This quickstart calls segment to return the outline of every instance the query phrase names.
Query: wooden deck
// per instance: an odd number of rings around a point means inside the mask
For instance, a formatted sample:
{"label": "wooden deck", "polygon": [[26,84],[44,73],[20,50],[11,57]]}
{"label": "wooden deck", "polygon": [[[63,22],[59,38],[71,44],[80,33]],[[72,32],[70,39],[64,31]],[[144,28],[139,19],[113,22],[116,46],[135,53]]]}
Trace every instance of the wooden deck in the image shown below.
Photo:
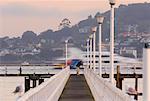
{"label": "wooden deck", "polygon": [[86,82],[84,75],[78,75],[80,76],[76,75],[71,75],[67,83],[61,96],[59,100],[60,101],[94,101],[94,99],[90,90],[87,83]]}

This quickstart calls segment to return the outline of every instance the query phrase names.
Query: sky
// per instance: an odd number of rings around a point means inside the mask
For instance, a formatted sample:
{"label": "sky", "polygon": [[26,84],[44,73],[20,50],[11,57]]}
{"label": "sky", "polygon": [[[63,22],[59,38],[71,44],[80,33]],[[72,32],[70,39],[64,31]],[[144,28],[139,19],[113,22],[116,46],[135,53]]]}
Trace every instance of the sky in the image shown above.
{"label": "sky", "polygon": [[[94,16],[97,12],[104,12],[110,9],[109,3],[108,0],[0,0],[0,37],[8,36],[10,37],[14,37],[21,36],[23,32],[29,30],[33,31],[38,34],[46,30],[50,29],[54,30],[54,31],[58,29],[58,26],[61,21],[65,18],[69,18],[72,24],[72,25],[76,24],[80,21],[86,19],[90,15]],[[117,2],[116,7],[121,4],[137,3],[141,3],[146,2],[150,3],[150,0],[116,0]]]}

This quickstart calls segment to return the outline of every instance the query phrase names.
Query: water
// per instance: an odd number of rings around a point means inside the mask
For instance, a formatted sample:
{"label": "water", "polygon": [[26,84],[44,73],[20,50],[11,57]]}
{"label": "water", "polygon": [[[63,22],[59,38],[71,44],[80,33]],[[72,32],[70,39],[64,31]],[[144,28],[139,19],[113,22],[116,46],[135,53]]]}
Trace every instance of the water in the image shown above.
{"label": "water", "polygon": [[[53,66],[21,66],[22,72],[22,74],[34,74],[32,73],[41,74],[49,74],[47,73],[52,74],[56,74],[59,70],[60,72],[61,68],[59,69],[55,69],[55,67]],[[20,70],[20,66],[0,66],[0,74],[6,74],[6,70],[7,72],[7,74],[19,74],[20,73],[19,68]]]}
{"label": "water", "polygon": [[[12,93],[17,85],[20,84],[24,84],[24,77],[0,77],[0,92],[4,92],[2,93],[0,93],[0,101],[15,101],[15,100],[17,97],[17,95],[15,95]],[[46,73],[55,74],[62,70],[60,69],[55,69],[55,67],[53,66],[21,66],[22,70],[22,74],[34,74],[32,73],[41,74],[48,74]],[[19,72],[20,66],[0,66],[0,74],[5,74],[6,72],[6,67],[7,69],[7,74],[19,74]],[[129,79],[124,79],[123,82],[123,87],[122,87],[124,92],[126,92],[127,86],[128,85],[130,87],[134,88],[135,86],[135,79],[133,78]],[[135,70],[128,68],[122,67],[121,69],[121,73],[128,74],[133,74],[134,72],[142,74],[142,70]],[[144,90],[142,89],[143,87],[143,79],[141,78],[139,79],[138,80],[138,92],[140,93]],[[108,73],[110,72],[110,68],[106,68],[101,71],[104,73]],[[142,101],[142,97],[140,96],[139,95],[139,100],[137,101]],[[76,73],[76,71],[74,70],[70,71],[73,73]],[[98,72],[98,69],[95,70]],[[115,72],[116,74],[116,70],[115,68]]]}

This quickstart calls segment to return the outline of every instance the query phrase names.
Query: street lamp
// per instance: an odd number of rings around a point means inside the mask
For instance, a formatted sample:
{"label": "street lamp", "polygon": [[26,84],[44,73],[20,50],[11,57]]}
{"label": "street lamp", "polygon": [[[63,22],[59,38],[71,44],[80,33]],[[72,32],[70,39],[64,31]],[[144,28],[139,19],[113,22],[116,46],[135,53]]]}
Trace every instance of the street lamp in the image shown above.
{"label": "street lamp", "polygon": [[102,41],[102,34],[101,36],[102,32],[101,34],[102,30],[102,25],[104,18],[104,16],[99,15],[95,18],[97,18],[97,20],[99,27],[99,74],[101,77],[102,71],[101,72],[102,68],[102,57],[101,59],[102,53],[102,48],[101,47],[102,43],[101,39]]}
{"label": "street lamp", "polygon": [[111,8],[110,21],[110,65],[111,69],[110,78],[111,83],[113,84],[114,82],[113,83],[114,77],[114,6],[116,2],[116,0],[109,0],[109,1]]}
{"label": "street lamp", "polygon": [[116,1],[117,0],[109,0],[110,5],[115,5]]}
{"label": "street lamp", "polygon": [[90,51],[90,53],[89,51],[90,55],[90,69],[92,69],[92,44],[93,36],[92,33],[89,37],[89,41],[90,47],[89,45]]}
{"label": "street lamp", "polygon": [[87,68],[89,68],[89,39],[87,39]]}
{"label": "street lamp", "polygon": [[96,50],[96,33],[97,27],[93,27],[92,29],[93,35],[93,68],[94,72],[96,69],[95,62],[96,62],[95,58],[97,57],[95,56]]}
{"label": "street lamp", "polygon": [[65,56],[66,54],[65,59],[65,67],[67,67],[67,63],[68,57],[67,58],[68,52],[68,48],[67,50],[68,46],[68,40],[65,40],[65,49],[66,53]]}

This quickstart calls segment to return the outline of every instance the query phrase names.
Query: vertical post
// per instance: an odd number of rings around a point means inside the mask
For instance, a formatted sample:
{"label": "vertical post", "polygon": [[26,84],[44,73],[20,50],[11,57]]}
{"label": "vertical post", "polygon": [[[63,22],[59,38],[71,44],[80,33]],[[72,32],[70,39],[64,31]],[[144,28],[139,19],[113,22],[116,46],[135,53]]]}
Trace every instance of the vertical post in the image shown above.
{"label": "vertical post", "polygon": [[111,67],[110,80],[113,85],[114,83],[114,5],[111,4],[111,10],[110,23],[110,69]]}
{"label": "vertical post", "polygon": [[146,43],[144,48],[143,51],[143,67],[144,71],[143,74],[143,101],[150,101],[150,61],[149,63],[150,59],[150,43]]}
{"label": "vertical post", "polygon": [[20,66],[19,71],[19,75],[23,74],[22,73],[22,68]]}
{"label": "vertical post", "polygon": [[92,69],[92,38],[90,38],[90,69]]}
{"label": "vertical post", "polygon": [[[138,78],[135,72],[135,89],[138,93]],[[138,100],[138,94],[136,94],[134,98],[136,100]]]}
{"label": "vertical post", "polygon": [[68,52],[67,48],[69,47],[67,47],[68,41],[67,39],[65,42],[65,51],[66,49],[65,53],[66,51],[65,62],[65,67],[67,67],[67,63],[68,57],[67,58],[68,53],[66,52]]}
{"label": "vertical post", "polygon": [[26,93],[29,89],[30,91],[30,79],[26,77],[25,78],[25,91]]}
{"label": "vertical post", "polygon": [[104,20],[104,16],[100,15],[97,15],[96,19],[97,17],[97,21],[99,26],[99,74],[101,78],[101,76],[102,72],[101,74],[102,66],[102,57],[101,59],[102,51],[102,46],[101,48],[102,42],[102,32],[101,34],[102,30],[102,24]]}
{"label": "vertical post", "polygon": [[33,86],[31,87],[35,88],[36,86],[36,79],[33,79]]}
{"label": "vertical post", "polygon": [[102,52],[101,45],[102,45],[101,38],[102,40],[101,35],[101,30],[102,26],[103,25],[99,24],[99,74],[101,78],[101,76],[102,72],[101,74],[102,70],[102,63],[101,52]]}
{"label": "vertical post", "polygon": [[7,75],[8,70],[6,66],[5,69],[5,75]]}
{"label": "vertical post", "polygon": [[42,78],[40,79],[39,80],[39,85],[44,82],[44,79]]}
{"label": "vertical post", "polygon": [[116,87],[122,90],[122,82],[123,78],[121,78],[121,77],[120,73],[121,75],[120,70],[120,66],[118,64],[117,68],[117,72],[116,83]]}
{"label": "vertical post", "polygon": [[96,58],[95,60],[96,56],[96,32],[94,32],[93,37],[93,69],[95,72],[96,68],[96,64],[95,66]]}
{"label": "vertical post", "polygon": [[89,38],[87,41],[87,68],[89,68]]}

